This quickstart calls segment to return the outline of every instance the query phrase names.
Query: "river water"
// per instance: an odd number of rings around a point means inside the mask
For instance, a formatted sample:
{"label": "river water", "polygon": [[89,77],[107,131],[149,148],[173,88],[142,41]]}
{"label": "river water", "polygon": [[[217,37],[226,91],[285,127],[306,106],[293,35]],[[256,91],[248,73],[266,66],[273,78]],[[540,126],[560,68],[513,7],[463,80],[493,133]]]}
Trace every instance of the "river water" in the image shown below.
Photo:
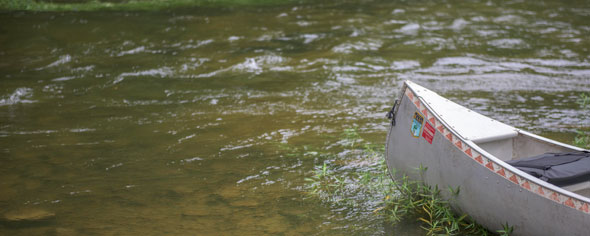
{"label": "river water", "polygon": [[[382,234],[413,235],[425,234],[412,219],[392,227],[383,217],[372,213],[377,204],[374,196],[356,196],[361,205],[351,206],[316,199],[307,193],[304,178],[313,175],[315,167],[327,163],[346,175],[379,161],[364,159],[341,141],[344,129],[356,129],[365,142],[383,145],[389,123],[384,117],[404,80],[412,80],[470,108],[501,121],[570,144],[577,129],[590,127],[588,116],[576,103],[578,94],[590,91],[590,1],[440,1],[324,1],[306,3],[253,6],[168,9],[154,11],[56,12],[0,12],[0,215],[0,235],[378,235]],[[21,214],[31,219],[17,221],[12,216]]]}

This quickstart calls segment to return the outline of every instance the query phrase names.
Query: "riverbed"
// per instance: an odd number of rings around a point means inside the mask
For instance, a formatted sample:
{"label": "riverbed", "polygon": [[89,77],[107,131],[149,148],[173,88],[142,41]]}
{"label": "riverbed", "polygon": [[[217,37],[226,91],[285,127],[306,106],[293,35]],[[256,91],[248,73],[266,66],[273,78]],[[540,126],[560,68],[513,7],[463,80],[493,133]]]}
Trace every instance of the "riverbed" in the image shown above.
{"label": "riverbed", "polygon": [[308,193],[305,178],[313,175],[317,167],[326,163],[350,183],[355,184],[354,171],[371,169],[379,160],[362,158],[360,152],[343,141],[345,130],[355,130],[366,144],[383,145],[389,123],[384,114],[390,109],[404,80],[411,80],[478,112],[508,124],[570,144],[578,130],[590,127],[587,111],[583,111],[576,102],[579,95],[590,90],[590,3],[586,1],[445,1],[441,3],[426,1],[341,1],[326,0],[296,3],[172,8],[134,11],[0,12],[0,235],[344,235],[424,235],[413,218],[393,226],[383,217],[374,213],[380,196],[355,196],[356,205],[345,205],[319,199]]}

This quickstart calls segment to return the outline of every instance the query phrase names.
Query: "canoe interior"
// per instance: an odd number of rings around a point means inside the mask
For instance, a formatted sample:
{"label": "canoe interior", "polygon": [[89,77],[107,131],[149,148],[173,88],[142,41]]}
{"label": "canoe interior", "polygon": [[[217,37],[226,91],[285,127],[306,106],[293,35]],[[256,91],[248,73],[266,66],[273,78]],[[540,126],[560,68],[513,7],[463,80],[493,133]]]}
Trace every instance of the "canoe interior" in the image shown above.
{"label": "canoe interior", "polygon": [[[578,150],[540,139],[539,138],[521,131],[514,137],[505,138],[482,142],[475,142],[475,144],[503,161],[515,160],[538,155],[545,153],[560,153],[577,151]],[[561,187],[564,189],[586,197],[590,197],[590,181],[587,181]]]}
{"label": "canoe interior", "polygon": [[502,139],[485,142],[473,142],[491,154],[504,161],[514,160],[538,155],[549,152],[569,152],[576,151],[575,149],[571,149],[567,147],[544,141],[535,137],[520,132],[516,137]]}

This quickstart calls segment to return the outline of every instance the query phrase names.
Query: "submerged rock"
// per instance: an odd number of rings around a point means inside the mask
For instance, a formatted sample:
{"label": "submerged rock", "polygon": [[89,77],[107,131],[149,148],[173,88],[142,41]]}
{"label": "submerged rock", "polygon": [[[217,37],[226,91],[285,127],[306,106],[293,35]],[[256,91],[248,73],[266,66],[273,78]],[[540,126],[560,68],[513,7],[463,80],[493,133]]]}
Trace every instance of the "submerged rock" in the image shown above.
{"label": "submerged rock", "polygon": [[59,227],[55,229],[55,234],[64,236],[73,235],[79,235],[81,234],[74,229]]}
{"label": "submerged rock", "polygon": [[54,217],[55,215],[56,214],[42,209],[20,209],[11,211],[5,213],[2,218],[7,221],[35,221],[46,220]]}
{"label": "submerged rock", "polygon": [[241,207],[256,207],[260,205],[260,204],[257,200],[250,198],[246,198],[248,199],[244,199],[233,201],[230,203],[232,206]]}

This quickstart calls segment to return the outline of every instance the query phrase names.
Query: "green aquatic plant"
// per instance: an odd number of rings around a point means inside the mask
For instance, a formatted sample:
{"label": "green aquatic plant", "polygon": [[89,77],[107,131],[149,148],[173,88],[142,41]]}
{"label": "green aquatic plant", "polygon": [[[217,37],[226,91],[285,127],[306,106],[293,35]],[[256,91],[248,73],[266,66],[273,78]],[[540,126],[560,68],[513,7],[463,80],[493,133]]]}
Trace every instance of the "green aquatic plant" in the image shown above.
{"label": "green aquatic plant", "polygon": [[[579,147],[586,149],[590,149],[590,132],[586,131],[582,131],[578,130],[575,138],[573,144]],[[579,104],[582,109],[586,109],[590,108],[590,96],[584,93],[583,93],[579,95],[579,97],[576,102]]]}
{"label": "green aquatic plant", "polygon": [[589,104],[590,106],[590,95],[583,93],[579,95],[579,97],[576,102],[584,109],[586,109]]}
{"label": "green aquatic plant", "polygon": [[343,178],[333,174],[335,172],[329,168],[326,162],[321,166],[317,166],[315,169],[315,174],[311,177],[304,179],[307,183],[307,189],[311,191],[309,193],[317,196],[323,199],[341,199],[337,196],[343,192],[344,188],[344,182]]}
{"label": "green aquatic plant", "polygon": [[[488,235],[490,232],[472,220],[466,215],[456,215],[448,202],[441,197],[440,192],[437,186],[431,187],[420,181],[412,181],[406,176],[401,177],[403,178],[395,180],[394,191],[389,193],[384,200],[384,206],[376,211],[381,213],[394,223],[396,223],[406,218],[416,218],[422,223],[421,228],[425,230],[427,235],[437,235],[441,234],[450,235],[466,234],[475,235]],[[450,188],[453,193],[459,194],[459,186],[456,189]]]}
{"label": "green aquatic plant", "polygon": [[457,188],[453,188],[452,186],[448,186],[448,189],[450,193],[454,196],[458,196],[460,192],[460,186],[457,186]]}
{"label": "green aquatic plant", "polygon": [[578,131],[573,143],[575,145],[582,148],[586,149],[590,149],[590,132],[588,132]]}
{"label": "green aquatic plant", "polygon": [[[343,140],[338,142],[346,148],[353,148],[357,152],[351,152],[355,159],[371,161],[370,168],[357,169],[353,172],[343,172],[337,163],[337,160],[325,160],[321,165],[317,165],[310,177],[305,178],[306,182],[305,187],[309,195],[331,204],[350,207],[367,206],[366,202],[376,202],[372,211],[375,215],[393,224],[399,223],[403,220],[416,220],[427,235],[489,235],[494,234],[475,222],[467,215],[458,215],[452,210],[450,202],[443,199],[438,186],[429,186],[421,181],[414,181],[405,176],[395,180],[391,180],[384,158],[384,145],[374,145],[363,141],[356,129],[348,129],[343,132]],[[460,186],[447,186],[452,199],[460,194]],[[502,234],[507,234],[511,233],[511,228],[505,228],[496,232]],[[420,165],[416,171],[424,172],[429,169],[425,166]],[[336,159],[336,154],[331,158]]]}
{"label": "green aquatic plant", "polygon": [[343,133],[344,139],[342,140],[350,146],[348,147],[354,147],[358,142],[362,140],[358,132],[356,127],[352,128],[349,128],[344,130]]}
{"label": "green aquatic plant", "polygon": [[514,227],[509,225],[506,221],[506,224],[502,224],[503,229],[501,230],[496,231],[502,236],[507,236],[511,234],[512,234],[512,233],[514,229]]}

